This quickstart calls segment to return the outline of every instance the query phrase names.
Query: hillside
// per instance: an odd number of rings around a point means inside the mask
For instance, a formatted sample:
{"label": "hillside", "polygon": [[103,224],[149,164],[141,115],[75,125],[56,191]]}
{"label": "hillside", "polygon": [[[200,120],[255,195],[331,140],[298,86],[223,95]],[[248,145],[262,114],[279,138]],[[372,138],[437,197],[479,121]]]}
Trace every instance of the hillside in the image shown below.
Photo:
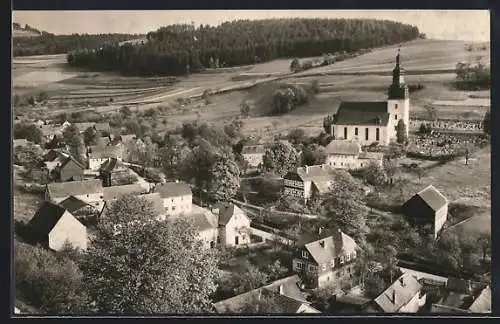
{"label": "hillside", "polygon": [[173,25],[161,28],[154,32],[148,33],[146,42],[122,45],[112,44],[95,51],[87,49],[68,54],[68,63],[72,66],[79,66],[101,71],[107,70],[118,71],[128,75],[181,75],[200,71],[206,68],[230,67],[260,63],[282,58],[320,56],[326,53],[346,52],[351,53],[367,49],[401,43],[419,38],[419,31],[417,27],[390,21],[363,19],[297,19],[244,20],[224,23],[217,27],[203,26],[196,28],[191,25]]}
{"label": "hillside", "polygon": [[42,32],[28,25],[22,26],[18,23],[12,23],[12,36],[13,38],[32,37],[37,37],[41,36],[44,32]]}

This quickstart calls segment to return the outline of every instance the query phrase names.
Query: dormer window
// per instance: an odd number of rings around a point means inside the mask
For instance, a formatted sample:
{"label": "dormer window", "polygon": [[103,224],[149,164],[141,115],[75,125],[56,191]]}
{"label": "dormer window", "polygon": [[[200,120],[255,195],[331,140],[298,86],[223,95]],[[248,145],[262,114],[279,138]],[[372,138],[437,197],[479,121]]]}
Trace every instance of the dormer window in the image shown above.
{"label": "dormer window", "polygon": [[308,257],[308,255],[306,251],[302,251],[302,257],[305,259],[309,258]]}
{"label": "dormer window", "polygon": [[351,257],[351,255],[352,254],[348,253],[346,255],[346,260],[347,262],[350,261]]}

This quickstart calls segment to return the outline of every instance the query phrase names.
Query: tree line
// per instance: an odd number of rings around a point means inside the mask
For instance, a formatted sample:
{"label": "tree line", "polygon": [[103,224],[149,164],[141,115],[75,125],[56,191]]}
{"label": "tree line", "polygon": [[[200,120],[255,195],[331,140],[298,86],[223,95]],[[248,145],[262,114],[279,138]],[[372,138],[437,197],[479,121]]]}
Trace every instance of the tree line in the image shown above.
{"label": "tree line", "polygon": [[337,52],[351,52],[409,41],[419,37],[419,31],[417,27],[391,21],[366,19],[296,19],[242,20],[224,23],[218,26],[201,25],[198,29],[191,25],[170,25],[147,34],[146,41],[136,44],[109,44],[99,49],[89,47],[69,53],[67,59],[71,66],[82,66],[99,70],[114,70],[130,75],[180,75],[192,72],[197,72],[207,67],[227,67],[253,64],[285,57],[308,57]]}
{"label": "tree line", "polygon": [[98,48],[107,43],[117,43],[142,37],[141,35],[119,34],[97,34],[93,35],[85,34],[58,35],[42,32],[40,36],[34,37],[20,37],[13,39],[13,56],[29,56],[38,55],[61,54],[65,54],[71,51],[89,48]]}

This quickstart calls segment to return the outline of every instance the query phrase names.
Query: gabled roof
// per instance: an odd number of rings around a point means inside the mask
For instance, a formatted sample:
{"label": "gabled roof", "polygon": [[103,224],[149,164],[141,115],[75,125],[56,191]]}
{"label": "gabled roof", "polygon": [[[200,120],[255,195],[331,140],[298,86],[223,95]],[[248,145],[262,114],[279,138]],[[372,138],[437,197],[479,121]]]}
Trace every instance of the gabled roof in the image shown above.
{"label": "gabled roof", "polygon": [[43,157],[44,161],[49,162],[56,162],[56,160],[59,160],[61,162],[65,160],[70,155],[55,149],[50,149]]}
{"label": "gabled roof", "polygon": [[401,276],[389,287],[377,297],[375,298],[374,302],[386,313],[395,313],[405,305],[417,294],[422,290],[422,286],[415,277],[408,273],[406,273]]}
{"label": "gabled roof", "polygon": [[241,154],[264,154],[265,150],[265,149],[264,145],[245,145],[242,149]]}
{"label": "gabled roof", "polygon": [[361,152],[361,146],[358,141],[350,140],[332,140],[325,148],[325,153],[333,155],[359,155]]}
{"label": "gabled roof", "polygon": [[[315,166],[299,167],[294,171],[290,171],[285,175],[284,179],[296,180],[309,181],[329,181],[333,179],[333,173],[332,175],[333,170],[330,166],[326,165],[313,165]],[[305,171],[307,167],[307,172]]]}
{"label": "gabled roof", "polygon": [[158,193],[152,193],[148,194],[143,194],[136,196],[142,199],[144,199],[152,203],[153,205],[154,210],[156,211],[158,215],[163,215],[166,213],[165,209],[163,205],[163,201]]}
{"label": "gabled roof", "polygon": [[[299,300],[287,294],[285,288],[289,284],[296,285],[300,280],[295,274],[294,276],[285,278],[274,282],[270,284],[250,291],[216,303],[215,302],[214,307],[219,314],[226,313],[240,313],[246,305],[255,301],[260,295],[268,297],[275,298],[276,302],[283,308],[283,314],[294,314],[298,312],[300,308],[304,305],[308,306],[309,313],[318,313],[320,312],[310,306],[308,302],[302,299]],[[279,293],[280,284],[283,289],[283,294]]]}
{"label": "gabled roof", "polygon": [[304,247],[311,255],[314,260],[317,264],[328,264],[335,259],[344,252],[350,253],[356,250],[357,245],[353,239],[340,231],[338,231],[330,236],[305,244]]}
{"label": "gabled roof", "polygon": [[74,195],[74,196],[90,194],[103,193],[103,188],[102,183],[100,179],[89,179],[91,180],[76,181],[56,183],[51,183],[46,186],[52,198],[63,197],[68,197]]}
{"label": "gabled roof", "polygon": [[99,169],[99,171],[104,172],[108,172],[125,170],[130,169],[122,162],[115,158],[111,158],[102,163]]}
{"label": "gabled roof", "polygon": [[83,201],[73,196],[69,196],[69,197],[59,203],[60,206],[67,210],[71,213],[73,213],[85,207],[90,207],[94,208],[94,207]]}
{"label": "gabled roof", "polygon": [[247,217],[244,211],[239,208],[239,207],[232,203],[220,203],[216,205],[219,210],[218,225],[224,226],[228,224],[231,219],[235,214],[242,216]]}
{"label": "gabled roof", "polygon": [[82,169],[85,169],[85,167],[82,163],[78,161],[74,158],[71,156],[69,156],[62,162],[60,167],[62,168],[68,164],[68,163],[72,161],[73,162],[79,167]]}
{"label": "gabled roof", "polygon": [[341,125],[373,125],[388,126],[389,114],[387,111],[387,101],[373,102],[357,102],[342,102],[337,112],[334,124]]}
{"label": "gabled roof", "polygon": [[156,186],[153,191],[159,193],[162,198],[167,198],[183,196],[188,195],[192,195],[192,191],[190,186],[188,184],[181,182],[169,182]]}
{"label": "gabled roof", "polygon": [[121,158],[123,154],[123,148],[120,146],[111,146],[101,145],[97,145],[95,146],[90,146],[89,149],[90,149],[89,158]]}
{"label": "gabled roof", "polygon": [[30,221],[29,225],[31,229],[39,234],[44,235],[48,235],[52,230],[66,211],[63,207],[57,205],[50,202],[44,202],[38,210]]}
{"label": "gabled roof", "polygon": [[425,188],[416,194],[416,196],[420,197],[429,207],[435,211],[439,210],[442,207],[448,202],[446,198],[433,186],[429,184],[429,186]]}
{"label": "gabled roof", "polygon": [[136,195],[143,194],[147,192],[147,190],[139,184],[135,183],[136,184],[122,185],[118,186],[104,187],[103,190],[103,199],[106,201],[111,201],[119,198],[126,195],[132,194]]}
{"label": "gabled roof", "polygon": [[469,308],[470,311],[474,313],[490,313],[491,311],[491,290],[490,286],[486,286],[476,298],[472,304]]}
{"label": "gabled roof", "polygon": [[330,186],[328,182],[326,181],[319,181],[313,180],[312,183],[318,192],[318,193],[323,194],[327,193],[330,189]]}

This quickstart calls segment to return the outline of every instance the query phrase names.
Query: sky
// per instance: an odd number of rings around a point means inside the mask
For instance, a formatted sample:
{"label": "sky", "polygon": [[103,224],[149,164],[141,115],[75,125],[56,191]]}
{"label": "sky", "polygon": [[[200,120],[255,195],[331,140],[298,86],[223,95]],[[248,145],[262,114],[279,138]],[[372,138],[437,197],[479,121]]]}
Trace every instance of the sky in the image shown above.
{"label": "sky", "polygon": [[144,34],[170,24],[188,23],[216,25],[226,21],[246,19],[290,18],[294,17],[309,18],[365,18],[384,19],[396,21],[417,26],[428,38],[473,41],[481,42],[490,40],[490,16],[488,10],[376,10],[367,11],[353,10],[177,10],[137,11],[110,11],[13,11],[13,22],[29,25],[40,30],[56,34],[86,33],[90,34],[101,33],[121,33]]}

